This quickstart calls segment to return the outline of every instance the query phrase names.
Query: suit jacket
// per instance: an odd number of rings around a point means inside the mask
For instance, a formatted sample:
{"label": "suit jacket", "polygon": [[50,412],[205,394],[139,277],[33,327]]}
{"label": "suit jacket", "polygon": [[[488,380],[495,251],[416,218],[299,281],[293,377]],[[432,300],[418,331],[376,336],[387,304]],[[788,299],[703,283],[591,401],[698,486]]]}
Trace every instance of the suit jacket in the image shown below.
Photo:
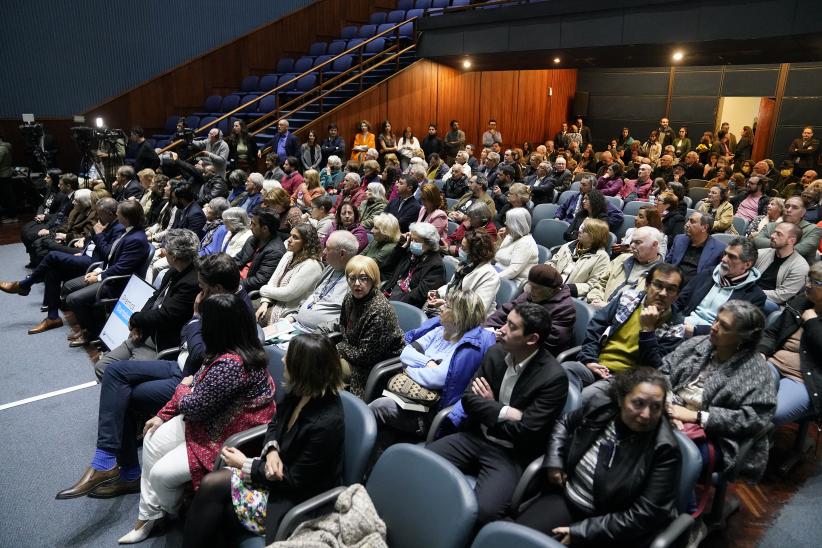
{"label": "suit jacket", "polygon": [[103,270],[100,276],[102,280],[110,276],[139,274],[139,270],[145,263],[149,253],[149,244],[144,230],[136,227],[129,231],[118,241],[111,243],[114,247],[107,255],[102,266]]}
{"label": "suit jacket", "polygon": [[[277,133],[266,146],[271,148],[273,152],[278,152],[278,144],[281,139],[285,138],[285,148],[287,156],[298,157],[299,147],[299,140],[291,132],[287,132],[284,137],[281,133]],[[288,157],[280,157],[279,161],[281,165]]]}
{"label": "suit jacket", "polygon": [[150,147],[148,142],[143,141],[139,146],[136,152],[134,166],[135,173],[138,173],[142,170],[148,168],[155,170],[160,166],[160,159],[156,152]]}
{"label": "suit jacket", "polygon": [[190,230],[196,234],[198,238],[202,238],[203,234],[203,230],[206,222],[206,218],[201,206],[195,200],[193,202],[180,211],[179,211],[171,228],[180,229],[186,229]]}
{"label": "suit jacket", "polygon": [[330,394],[310,400],[301,411],[299,417],[290,430],[286,427],[301,397],[289,393],[278,406],[277,411],[268,426],[264,443],[264,449],[271,441],[279,444],[279,455],[283,465],[283,481],[269,481],[265,475],[265,458],[254,459],[251,466],[251,477],[255,485],[266,487],[269,493],[266,520],[267,542],[273,542],[280,520],[291,507],[340,484],[342,477],[342,458],[345,433],[343,405],[339,394]]}
{"label": "suit jacket", "polygon": [[141,198],[145,191],[138,179],[133,179],[118,191],[115,194],[115,198],[119,201],[124,201],[133,197],[138,200]]}
{"label": "suit jacket", "polygon": [[177,346],[180,340],[181,328],[192,318],[194,300],[199,291],[197,271],[192,264],[182,272],[173,269],[166,275],[160,288],[156,290],[140,311],[133,314],[130,319],[129,327],[140,329],[144,338],[152,336],[158,351]]}
{"label": "suit jacket", "polygon": [[99,234],[95,233],[91,238],[87,239],[82,254],[85,255],[89,246],[92,242],[96,245],[91,256],[93,262],[106,261],[111,250],[112,244],[124,233],[125,229],[116,219],[107,225],[103,231]]}
{"label": "suit jacket", "polygon": [[814,138],[806,142],[801,138],[794,139],[789,147],[789,157],[795,160],[795,167],[802,170],[814,169],[816,155],[819,150],[819,140]]}
{"label": "suit jacket", "polygon": [[285,252],[285,248],[279,236],[272,237],[261,249],[257,250],[258,242],[257,238],[253,236],[246,241],[243,248],[235,259],[241,271],[248,263],[251,263],[245,279],[241,280],[242,287],[248,292],[258,290],[270,280]]}
{"label": "suit jacket", "polygon": [[[408,232],[410,224],[417,221],[418,216],[421,205],[413,196],[403,202],[402,198],[398,197],[389,202],[384,212],[392,214],[398,219],[401,233]],[[402,203],[402,209],[399,208]]]}
{"label": "suit jacket", "polygon": [[461,399],[461,404],[467,416],[466,428],[483,436],[480,426],[484,424],[488,435],[513,444],[513,456],[523,463],[528,463],[541,454],[556,420],[562,413],[568,393],[568,379],[563,369],[549,352],[540,348],[521,373],[513,389],[509,405],[521,411],[523,415],[520,421],[498,420],[503,404],[497,400],[507,365],[505,361],[506,353],[498,343],[488,350],[474,378],[485,377],[496,399],[489,400],[474,394],[469,384]]}
{"label": "suit jacket", "polygon": [[[708,236],[701,253],[696,272],[699,273],[706,271],[711,271],[718,265],[724,251],[726,244],[722,243],[710,236]],[[683,234],[674,236],[673,243],[666,256],[665,262],[676,265],[680,265],[691,242],[687,235]]]}

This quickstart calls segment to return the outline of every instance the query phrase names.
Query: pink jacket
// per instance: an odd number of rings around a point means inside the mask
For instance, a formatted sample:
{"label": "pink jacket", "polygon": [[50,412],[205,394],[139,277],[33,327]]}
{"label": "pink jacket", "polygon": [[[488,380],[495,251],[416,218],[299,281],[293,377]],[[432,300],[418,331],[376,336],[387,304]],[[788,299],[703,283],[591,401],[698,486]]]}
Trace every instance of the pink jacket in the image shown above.
{"label": "pink jacket", "polygon": [[429,214],[424,206],[420,208],[418,216],[417,222],[426,222],[431,224],[436,227],[442,240],[448,237],[448,221],[447,214],[441,209],[437,209]]}

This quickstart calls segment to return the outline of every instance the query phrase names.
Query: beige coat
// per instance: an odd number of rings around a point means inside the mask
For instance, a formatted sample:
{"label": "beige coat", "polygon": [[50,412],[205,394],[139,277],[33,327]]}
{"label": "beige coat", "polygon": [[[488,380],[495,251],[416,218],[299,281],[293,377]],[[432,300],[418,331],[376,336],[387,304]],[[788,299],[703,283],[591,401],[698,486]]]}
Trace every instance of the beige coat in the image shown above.
{"label": "beige coat", "polygon": [[585,253],[575,261],[567,244],[561,246],[555,255],[545,263],[556,268],[561,275],[566,284],[575,284],[578,298],[585,298],[591,291],[596,289],[601,294],[607,278],[610,259],[606,250],[600,249],[593,253]]}

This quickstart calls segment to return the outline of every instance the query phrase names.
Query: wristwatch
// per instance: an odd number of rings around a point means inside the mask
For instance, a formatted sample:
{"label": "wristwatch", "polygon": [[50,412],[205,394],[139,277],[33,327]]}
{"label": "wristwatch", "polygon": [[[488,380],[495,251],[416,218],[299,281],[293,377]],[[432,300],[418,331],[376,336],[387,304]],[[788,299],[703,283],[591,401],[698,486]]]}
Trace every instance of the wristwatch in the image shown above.
{"label": "wristwatch", "polygon": [[697,422],[699,425],[704,427],[703,418],[703,413],[700,409],[700,411],[697,411]]}

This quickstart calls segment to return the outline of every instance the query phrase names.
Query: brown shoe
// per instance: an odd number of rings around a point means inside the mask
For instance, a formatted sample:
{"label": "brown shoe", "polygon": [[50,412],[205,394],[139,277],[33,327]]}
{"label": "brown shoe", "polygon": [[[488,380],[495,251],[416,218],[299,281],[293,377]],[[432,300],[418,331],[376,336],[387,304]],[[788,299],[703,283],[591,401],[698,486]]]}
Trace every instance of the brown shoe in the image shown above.
{"label": "brown shoe", "polygon": [[62,319],[58,318],[54,319],[45,318],[41,323],[29,330],[28,329],[28,334],[38,334],[50,330],[64,326]]}
{"label": "brown shoe", "polygon": [[81,347],[86,346],[90,344],[90,342],[86,337],[82,336],[80,338],[72,339],[69,343],[69,347],[72,348]]}
{"label": "brown shoe", "polygon": [[80,338],[83,338],[84,333],[83,330],[79,330],[81,331],[74,331],[67,335],[67,340],[70,341],[76,340]]}
{"label": "brown shoe", "polygon": [[98,486],[88,493],[88,498],[94,498],[105,499],[118,497],[123,495],[140,493],[141,481],[139,477],[130,481],[123,480],[118,476],[116,480],[102,484]]}
{"label": "brown shoe", "polygon": [[22,295],[23,296],[30,294],[30,288],[21,288],[19,282],[15,281],[4,281],[0,283],[0,290],[6,293]]}
{"label": "brown shoe", "polygon": [[98,471],[89,466],[78,482],[73,486],[58,493],[55,498],[59,500],[76,498],[86,495],[91,491],[98,486],[115,480],[119,478],[119,467],[115,466],[113,469],[105,471]]}

